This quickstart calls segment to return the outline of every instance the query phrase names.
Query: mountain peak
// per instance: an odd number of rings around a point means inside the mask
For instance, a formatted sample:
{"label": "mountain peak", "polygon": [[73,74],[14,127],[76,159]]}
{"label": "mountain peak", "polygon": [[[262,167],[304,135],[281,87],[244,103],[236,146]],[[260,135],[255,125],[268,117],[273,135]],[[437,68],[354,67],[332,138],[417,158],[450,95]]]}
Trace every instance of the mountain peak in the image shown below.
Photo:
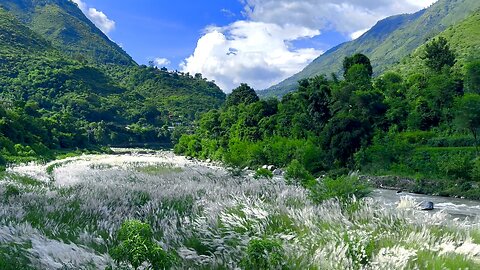
{"label": "mountain peak", "polygon": [[112,41],[86,17],[76,4],[69,0],[1,0],[0,4],[3,8],[13,14],[35,32],[43,37],[50,42],[54,47],[68,55],[75,58],[80,57],[90,62],[98,64],[103,64],[136,65],[133,60],[122,48]]}

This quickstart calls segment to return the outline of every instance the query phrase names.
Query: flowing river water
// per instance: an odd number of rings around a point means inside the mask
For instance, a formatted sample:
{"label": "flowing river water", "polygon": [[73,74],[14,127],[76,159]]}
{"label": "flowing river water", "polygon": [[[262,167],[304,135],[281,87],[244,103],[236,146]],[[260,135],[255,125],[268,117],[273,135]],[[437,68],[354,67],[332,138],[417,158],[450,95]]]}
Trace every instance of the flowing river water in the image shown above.
{"label": "flowing river water", "polygon": [[372,192],[371,196],[388,206],[393,207],[398,207],[400,201],[406,197],[408,197],[419,203],[425,201],[434,202],[434,209],[431,213],[436,213],[441,211],[447,213],[449,218],[458,218],[463,219],[467,218],[472,219],[480,217],[480,202],[471,200],[456,198],[433,196],[409,193],[404,192],[398,193],[394,190],[377,189]]}

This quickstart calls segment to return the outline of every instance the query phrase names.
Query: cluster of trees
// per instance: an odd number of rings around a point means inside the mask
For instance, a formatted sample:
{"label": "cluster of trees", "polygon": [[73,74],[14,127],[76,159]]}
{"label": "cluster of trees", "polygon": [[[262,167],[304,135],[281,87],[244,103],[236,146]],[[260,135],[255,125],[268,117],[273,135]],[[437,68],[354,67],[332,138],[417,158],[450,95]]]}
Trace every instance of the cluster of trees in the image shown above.
{"label": "cluster of trees", "polygon": [[[465,69],[465,75],[454,72],[452,67],[455,63],[455,55],[443,38],[432,40],[426,47],[424,59],[425,69],[405,78],[400,73],[388,72],[378,78],[372,78],[372,67],[369,59],[361,53],[344,59],[344,81],[333,75],[329,78],[320,76],[300,81],[298,90],[285,96],[279,101],[275,99],[259,100],[253,89],[243,84],[229,95],[223,108],[205,113],[198,122],[195,133],[183,136],[175,147],[175,152],[201,158],[211,158],[221,160],[235,166],[256,166],[264,164],[271,164],[282,167],[288,166],[291,162],[298,162],[312,174],[329,173],[344,173],[354,169],[361,169],[370,173],[385,172],[395,172],[396,168],[402,168],[402,173],[411,176],[421,174],[432,176],[428,169],[420,170],[404,163],[414,149],[431,146],[461,146],[468,155],[469,173],[475,170],[475,156],[474,152],[480,127],[480,86],[478,76],[479,62],[471,62]],[[467,181],[480,181],[473,173],[460,177],[448,171],[440,170],[433,175],[444,178],[455,177]],[[423,163],[431,162],[426,156]],[[391,145],[399,146],[395,151]],[[409,137],[410,141],[403,139]]]}

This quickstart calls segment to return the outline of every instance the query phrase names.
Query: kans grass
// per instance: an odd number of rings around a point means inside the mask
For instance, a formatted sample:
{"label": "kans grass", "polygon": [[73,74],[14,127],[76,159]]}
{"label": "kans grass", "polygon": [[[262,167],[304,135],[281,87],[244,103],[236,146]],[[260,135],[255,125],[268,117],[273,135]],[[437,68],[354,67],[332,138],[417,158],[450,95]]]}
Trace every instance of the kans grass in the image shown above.
{"label": "kans grass", "polygon": [[[174,269],[254,269],[256,261],[251,258],[252,252],[259,252],[263,269],[480,269],[480,227],[477,220],[449,220],[444,213],[431,214],[414,210],[410,207],[416,203],[406,197],[397,209],[389,208],[370,198],[341,203],[333,199],[317,205],[310,201],[308,191],[298,186],[286,185],[282,178],[258,179],[248,176],[233,176],[225,169],[192,162],[164,152],[154,155],[89,156],[73,158],[44,165],[27,165],[8,169],[0,181],[0,269],[117,269],[116,265],[108,253],[114,246],[117,231],[124,221],[134,219],[147,223],[152,227],[155,239],[162,248],[176,256]],[[275,243],[274,248],[258,249],[255,243]]]}

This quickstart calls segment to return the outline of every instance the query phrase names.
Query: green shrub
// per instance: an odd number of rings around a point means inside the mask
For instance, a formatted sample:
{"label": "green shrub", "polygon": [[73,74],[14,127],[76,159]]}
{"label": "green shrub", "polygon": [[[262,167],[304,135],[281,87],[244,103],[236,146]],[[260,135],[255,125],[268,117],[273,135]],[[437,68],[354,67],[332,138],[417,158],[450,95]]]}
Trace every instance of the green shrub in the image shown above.
{"label": "green shrub", "polygon": [[285,178],[288,183],[297,183],[297,182],[301,184],[305,187],[310,187],[315,181],[314,177],[311,175],[309,171],[305,169],[305,167],[297,160],[295,159],[291,161],[291,163],[286,167]]}
{"label": "green shrub", "polygon": [[462,179],[463,180],[469,180],[471,175],[472,167],[473,163],[472,162],[471,156],[466,155],[463,153],[451,153],[448,158],[441,159],[437,162],[440,168],[444,173],[446,175],[454,180]]}
{"label": "green shrub", "polygon": [[256,170],[254,177],[256,179],[264,178],[271,179],[273,177],[273,173],[270,170],[262,168],[258,168],[260,169]]}
{"label": "green shrub", "polygon": [[254,239],[249,242],[245,256],[241,263],[244,269],[268,270],[273,269],[282,269],[284,258],[285,257],[284,250],[279,242],[274,240],[264,239]]}
{"label": "green shrub", "polygon": [[0,154],[0,172],[3,171],[5,171],[6,163],[7,163],[4,157]]}
{"label": "green shrub", "polygon": [[478,158],[473,161],[472,169],[471,174],[471,176],[470,174],[472,180],[475,181],[479,182],[480,180],[480,158]]}
{"label": "green shrub", "polygon": [[130,220],[124,222],[118,232],[116,240],[117,244],[112,250],[111,253],[112,258],[119,264],[124,263],[130,264],[135,270],[145,262],[149,263],[153,269],[169,269],[173,264],[173,257],[153,241],[153,233],[150,225],[141,222],[137,220]]}
{"label": "green shrub", "polygon": [[316,202],[321,202],[329,199],[336,198],[342,201],[346,201],[350,199],[355,196],[357,198],[362,198],[368,195],[372,191],[368,184],[362,181],[356,176],[341,176],[335,179],[328,177],[323,179],[317,184],[311,188],[311,193],[312,199]]}
{"label": "green shrub", "polygon": [[20,189],[16,186],[9,184],[5,187],[5,189],[4,196],[7,201],[9,198],[17,196],[21,194],[21,193]]}
{"label": "green shrub", "polygon": [[426,144],[426,145],[434,147],[468,147],[475,146],[475,139],[471,136],[455,136],[451,137],[440,137],[429,139]]}

